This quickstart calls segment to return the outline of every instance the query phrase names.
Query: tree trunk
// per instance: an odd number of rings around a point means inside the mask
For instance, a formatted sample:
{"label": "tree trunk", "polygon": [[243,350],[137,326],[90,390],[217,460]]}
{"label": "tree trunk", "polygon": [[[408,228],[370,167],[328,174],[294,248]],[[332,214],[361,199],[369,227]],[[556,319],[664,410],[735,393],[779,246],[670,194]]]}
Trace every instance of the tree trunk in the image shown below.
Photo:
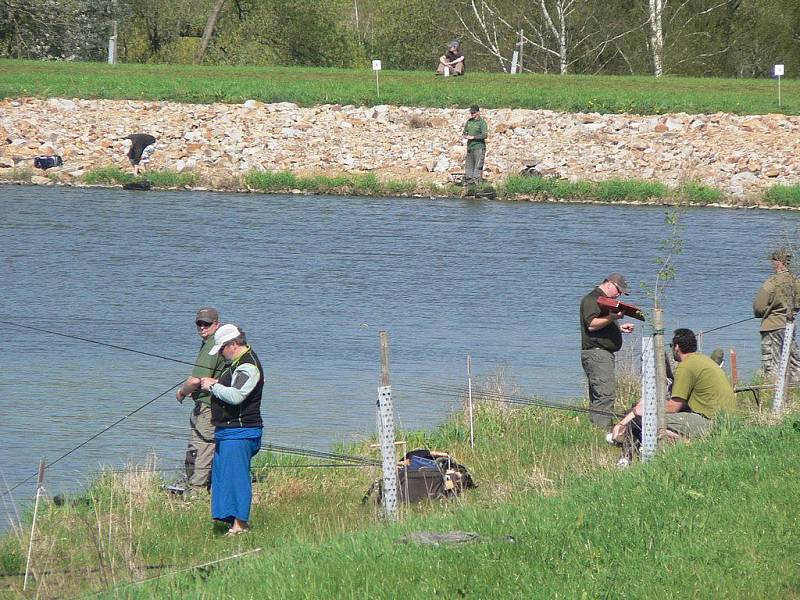
{"label": "tree trunk", "polygon": [[648,0],[649,4],[649,20],[651,32],[650,41],[653,64],[653,72],[654,76],[659,77],[663,74],[663,31],[662,22],[663,0]]}
{"label": "tree trunk", "polygon": [[559,25],[559,47],[560,69],[560,74],[564,75],[567,74],[568,67],[567,44],[566,17],[563,4],[559,3],[558,7]]}
{"label": "tree trunk", "polygon": [[213,34],[214,29],[220,13],[226,0],[215,0],[214,4],[208,18],[200,43],[195,59],[195,63],[199,64],[203,61],[208,45]]}

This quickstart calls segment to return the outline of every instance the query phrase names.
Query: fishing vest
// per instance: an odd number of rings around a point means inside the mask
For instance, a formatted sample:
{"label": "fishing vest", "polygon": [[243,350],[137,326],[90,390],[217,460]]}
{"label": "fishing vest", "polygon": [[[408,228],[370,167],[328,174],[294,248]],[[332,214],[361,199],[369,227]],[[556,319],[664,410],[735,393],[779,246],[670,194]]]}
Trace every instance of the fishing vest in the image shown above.
{"label": "fishing vest", "polygon": [[218,379],[218,383],[227,387],[231,387],[233,373],[240,364],[254,364],[259,371],[259,379],[256,385],[239,405],[231,405],[217,398],[212,395],[211,410],[211,422],[214,426],[224,428],[262,427],[263,423],[261,418],[260,409],[264,379],[263,373],[259,359],[249,347],[241,356],[225,368]]}

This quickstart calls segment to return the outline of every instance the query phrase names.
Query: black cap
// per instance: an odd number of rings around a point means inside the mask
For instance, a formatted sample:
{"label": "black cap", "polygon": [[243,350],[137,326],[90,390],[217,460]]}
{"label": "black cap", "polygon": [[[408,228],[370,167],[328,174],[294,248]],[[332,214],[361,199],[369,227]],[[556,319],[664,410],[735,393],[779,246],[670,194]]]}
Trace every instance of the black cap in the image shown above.
{"label": "black cap", "polygon": [[472,105],[469,110],[471,114],[474,114],[479,112],[480,111],[480,107],[477,105]]}
{"label": "black cap", "polygon": [[622,274],[617,272],[613,272],[604,281],[613,282],[622,294],[628,295],[629,291],[628,285],[626,280]]}

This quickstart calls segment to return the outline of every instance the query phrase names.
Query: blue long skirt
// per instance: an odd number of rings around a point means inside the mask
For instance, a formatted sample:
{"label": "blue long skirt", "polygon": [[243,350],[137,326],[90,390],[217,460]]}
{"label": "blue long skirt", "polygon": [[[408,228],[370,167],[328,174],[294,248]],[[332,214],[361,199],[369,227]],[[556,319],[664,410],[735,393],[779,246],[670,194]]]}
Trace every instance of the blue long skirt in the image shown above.
{"label": "blue long skirt", "polygon": [[212,466],[211,505],[212,518],[232,524],[235,518],[245,522],[249,521],[252,496],[252,481],[250,471],[251,458],[260,450],[263,428],[217,428],[215,433],[216,445]]}

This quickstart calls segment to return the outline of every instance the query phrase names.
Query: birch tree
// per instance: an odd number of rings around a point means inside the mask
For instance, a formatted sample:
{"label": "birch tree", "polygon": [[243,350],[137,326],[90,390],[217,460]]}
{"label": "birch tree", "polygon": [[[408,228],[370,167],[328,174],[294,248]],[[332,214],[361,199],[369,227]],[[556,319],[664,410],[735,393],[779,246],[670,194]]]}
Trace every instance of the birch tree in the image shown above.
{"label": "birch tree", "polygon": [[663,28],[662,19],[664,4],[665,0],[648,0],[649,13],[648,13],[650,29],[650,48],[653,64],[653,72],[654,76],[659,77],[663,74]]}
{"label": "birch tree", "polygon": [[699,61],[727,52],[730,46],[725,44],[718,48],[711,48],[709,43],[696,42],[695,37],[708,42],[711,40],[710,28],[715,18],[725,18],[722,8],[729,8],[729,14],[735,13],[742,0],[682,0],[670,3],[670,0],[647,0],[649,31],[649,46],[654,76],[659,77],[664,75],[665,53],[669,52],[678,55],[670,62],[674,67],[684,62]]}
{"label": "birch tree", "polygon": [[525,2],[515,2],[502,6],[488,0],[470,0],[467,12],[459,17],[471,40],[497,60],[504,71],[508,70],[512,41],[521,30],[520,38],[524,46],[543,55],[546,59],[539,65],[542,71],[548,72],[548,58],[556,63],[560,74],[567,74],[576,63],[594,64],[611,44],[633,31],[642,27],[643,23],[634,23],[631,27],[611,29],[596,16],[602,5],[591,0],[529,0]]}

